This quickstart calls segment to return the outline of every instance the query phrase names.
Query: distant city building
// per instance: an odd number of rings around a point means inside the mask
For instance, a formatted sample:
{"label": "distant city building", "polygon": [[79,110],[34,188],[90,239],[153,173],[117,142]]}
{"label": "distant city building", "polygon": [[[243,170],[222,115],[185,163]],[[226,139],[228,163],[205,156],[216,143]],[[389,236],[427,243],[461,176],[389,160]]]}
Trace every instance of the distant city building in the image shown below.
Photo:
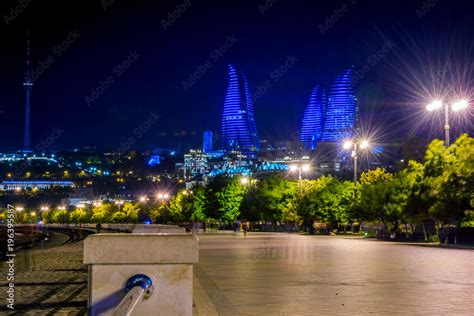
{"label": "distant city building", "polygon": [[255,157],[260,148],[250,92],[248,85],[247,79],[244,74],[238,73],[232,65],[229,65],[229,79],[223,108],[222,119],[222,139],[224,151],[240,151],[249,157]]}
{"label": "distant city building", "polygon": [[203,136],[203,152],[205,153],[213,151],[213,132],[211,131],[204,131]]}
{"label": "distant city building", "polygon": [[9,191],[13,190],[36,189],[47,189],[53,187],[69,187],[73,189],[74,185],[72,181],[47,181],[40,180],[36,181],[3,181],[0,187],[3,190]]}
{"label": "distant city building", "polygon": [[304,116],[301,129],[300,138],[304,145],[306,150],[314,150],[321,139],[323,132],[325,118],[325,114],[327,106],[327,97],[325,89],[318,85],[313,90],[310,97]]}
{"label": "distant city building", "polygon": [[348,69],[337,77],[331,88],[325,117],[324,130],[321,140],[324,142],[341,142],[345,139],[351,138],[354,132],[356,120],[357,103],[353,88],[353,73],[352,69]]}
{"label": "distant city building", "polygon": [[208,166],[207,155],[200,150],[190,150],[189,153],[185,154],[184,157],[183,171],[183,175],[186,180],[189,180],[199,176],[201,176],[207,173],[209,168]]}

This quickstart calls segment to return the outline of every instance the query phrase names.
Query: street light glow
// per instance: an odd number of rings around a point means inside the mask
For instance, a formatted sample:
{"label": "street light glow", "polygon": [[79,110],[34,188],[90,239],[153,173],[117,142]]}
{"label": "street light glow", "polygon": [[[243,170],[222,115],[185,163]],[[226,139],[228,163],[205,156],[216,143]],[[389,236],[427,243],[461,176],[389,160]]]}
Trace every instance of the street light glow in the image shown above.
{"label": "street light glow", "polygon": [[428,105],[427,105],[426,109],[429,111],[433,111],[438,109],[442,107],[443,106],[443,102],[440,100],[435,100],[432,102]]}
{"label": "street light glow", "polygon": [[458,111],[467,108],[469,105],[467,100],[459,100],[452,105],[452,108],[454,111]]}
{"label": "street light glow", "polygon": [[311,168],[309,164],[306,164],[302,166],[302,170],[303,172],[307,172],[310,171]]}
{"label": "street light glow", "polygon": [[16,207],[16,210],[20,212],[24,210],[24,208],[22,207]]}
{"label": "street light glow", "polygon": [[360,148],[363,149],[365,149],[369,147],[369,142],[367,140],[363,140],[360,144]]}
{"label": "street light glow", "polygon": [[145,202],[147,199],[147,197],[145,196],[141,196],[139,199],[140,202]]}
{"label": "street light glow", "polygon": [[240,180],[241,184],[245,185],[249,183],[249,179],[246,177],[242,177]]}
{"label": "street light glow", "polygon": [[296,172],[298,170],[298,166],[296,165],[290,165],[289,170],[292,172]]}
{"label": "street light glow", "polygon": [[352,148],[353,144],[352,141],[345,141],[343,145],[343,148],[347,150],[351,148]]}

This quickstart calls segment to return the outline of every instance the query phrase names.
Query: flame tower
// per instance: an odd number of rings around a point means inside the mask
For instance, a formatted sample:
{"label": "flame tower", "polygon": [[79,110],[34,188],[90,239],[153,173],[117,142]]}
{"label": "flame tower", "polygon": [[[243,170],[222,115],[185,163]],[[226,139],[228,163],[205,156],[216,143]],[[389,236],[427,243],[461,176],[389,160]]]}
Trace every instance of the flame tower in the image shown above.
{"label": "flame tower", "polygon": [[357,102],[353,88],[352,80],[353,78],[353,73],[352,69],[348,69],[337,77],[331,88],[325,119],[324,130],[321,141],[326,142],[339,142],[345,139],[351,138],[354,132],[356,120]]}
{"label": "flame tower", "polygon": [[305,111],[301,129],[300,138],[304,145],[306,150],[312,150],[316,149],[318,143],[321,139],[323,132],[324,127],[325,115],[327,104],[327,97],[325,89],[318,85],[312,91],[307,107]]}
{"label": "flame tower", "polygon": [[256,153],[260,148],[250,92],[247,79],[244,74],[240,73],[230,64],[228,68],[229,79],[224,104],[222,118],[222,138],[224,151],[230,151],[234,150],[239,151],[250,157],[255,157]]}
{"label": "flame tower", "polygon": [[30,54],[30,34],[28,30],[27,34],[26,47],[26,71],[24,80],[23,84],[25,92],[25,107],[24,130],[24,138],[23,151],[31,151],[31,141],[30,118],[30,105],[31,93],[33,85],[30,72],[31,65]]}

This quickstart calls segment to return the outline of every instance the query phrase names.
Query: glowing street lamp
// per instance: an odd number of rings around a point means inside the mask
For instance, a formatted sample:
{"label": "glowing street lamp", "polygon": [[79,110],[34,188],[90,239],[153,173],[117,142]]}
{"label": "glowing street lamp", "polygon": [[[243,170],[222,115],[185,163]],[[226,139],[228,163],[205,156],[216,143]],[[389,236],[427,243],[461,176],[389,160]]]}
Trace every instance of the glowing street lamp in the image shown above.
{"label": "glowing street lamp", "polygon": [[426,109],[431,112],[438,110],[444,107],[445,117],[445,122],[444,126],[445,134],[445,146],[449,148],[450,142],[450,130],[449,115],[450,109],[456,112],[465,109],[469,107],[469,102],[464,99],[456,101],[449,106],[448,103],[444,102],[441,100],[435,100],[426,106]]}
{"label": "glowing street lamp", "polygon": [[240,183],[243,185],[248,185],[249,183],[249,178],[247,177],[243,177],[240,179]]}
{"label": "glowing street lamp", "polygon": [[164,202],[165,200],[169,199],[170,195],[167,193],[159,193],[158,192],[157,197],[160,201],[160,202]]}
{"label": "glowing street lamp", "polygon": [[352,149],[353,164],[354,178],[354,199],[356,195],[358,168],[358,152],[359,148],[364,150],[369,148],[370,147],[370,143],[369,141],[365,139],[360,139],[362,140],[351,141],[353,140],[348,140],[343,143],[343,147],[346,151]]}
{"label": "glowing street lamp", "polygon": [[124,203],[124,201],[122,200],[116,200],[115,203],[118,207],[118,211],[120,212],[121,211],[121,207]]}
{"label": "glowing street lamp", "polygon": [[139,199],[139,201],[143,203],[147,201],[147,197],[145,196],[140,196]]}
{"label": "glowing street lamp", "polygon": [[47,206],[43,206],[39,209],[41,209],[41,211],[48,211],[49,209],[49,207]]}
{"label": "glowing street lamp", "polygon": [[310,171],[311,169],[311,168],[310,164],[305,164],[297,163],[299,164],[294,164],[289,166],[289,171],[292,173],[298,172],[298,184],[301,191],[302,185],[302,176],[303,172],[306,173]]}
{"label": "glowing street lamp", "polygon": [[16,207],[15,210],[19,211],[17,212],[21,212],[25,209],[22,207]]}

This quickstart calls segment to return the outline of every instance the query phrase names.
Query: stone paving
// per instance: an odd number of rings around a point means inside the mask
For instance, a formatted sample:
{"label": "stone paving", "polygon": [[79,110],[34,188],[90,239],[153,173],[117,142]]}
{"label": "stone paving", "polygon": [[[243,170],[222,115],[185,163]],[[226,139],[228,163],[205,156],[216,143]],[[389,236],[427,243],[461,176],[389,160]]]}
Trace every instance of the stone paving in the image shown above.
{"label": "stone paving", "polygon": [[288,315],[474,315],[474,251],[425,247],[359,239],[292,235],[288,234],[250,234],[245,238],[240,235],[200,236],[200,262],[195,267],[195,274],[199,283],[201,300],[195,300],[198,315]]}
{"label": "stone paving", "polygon": [[17,251],[15,259],[15,311],[6,308],[6,280],[5,276],[6,266],[5,262],[0,263],[1,278],[0,285],[0,315],[82,315],[86,314],[87,298],[87,269],[82,263],[82,242],[48,249],[34,249],[26,251]]}
{"label": "stone paving", "polygon": [[[320,237],[285,234],[250,234],[245,238],[239,234],[213,235],[200,235],[200,262],[194,267],[194,315],[368,315],[473,315],[474,305],[474,251],[413,246],[393,243],[333,237]],[[16,272],[16,311],[8,311],[4,305],[6,285],[3,274],[0,283],[0,315],[82,315],[86,313],[87,297],[87,270],[82,264],[82,242],[45,250],[32,250],[17,253]],[[5,271],[5,263],[0,263],[1,272]]]}

